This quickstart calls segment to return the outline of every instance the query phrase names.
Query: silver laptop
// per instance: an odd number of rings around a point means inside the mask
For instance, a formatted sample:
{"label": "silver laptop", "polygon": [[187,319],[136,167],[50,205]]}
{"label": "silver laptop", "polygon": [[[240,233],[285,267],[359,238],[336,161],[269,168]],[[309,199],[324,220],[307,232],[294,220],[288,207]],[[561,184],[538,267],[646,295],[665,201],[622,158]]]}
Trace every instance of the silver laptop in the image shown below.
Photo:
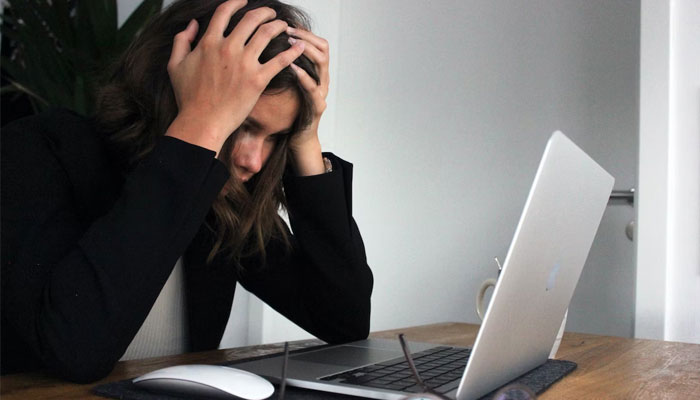
{"label": "silver laptop", "polygon": [[[546,362],[590,249],[613,187],[614,178],[563,134],[555,131],[547,144],[487,311],[472,349],[454,348],[414,342],[409,344],[417,364],[437,369],[438,374],[421,372],[428,384],[448,397],[460,400],[477,399]],[[401,399],[413,393],[423,391],[405,371],[399,380],[382,379],[382,372],[388,371],[401,374],[403,354],[397,340],[370,339],[291,355],[288,366],[288,385],[317,390],[380,399]],[[282,359],[274,357],[235,365],[239,368],[279,381]],[[446,360],[458,368],[448,372]]]}

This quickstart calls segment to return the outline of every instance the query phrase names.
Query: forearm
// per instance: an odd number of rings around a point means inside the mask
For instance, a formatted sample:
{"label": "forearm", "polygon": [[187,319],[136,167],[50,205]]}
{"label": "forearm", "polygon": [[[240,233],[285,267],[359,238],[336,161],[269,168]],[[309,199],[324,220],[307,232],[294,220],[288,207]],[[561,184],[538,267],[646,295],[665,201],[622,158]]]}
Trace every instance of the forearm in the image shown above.
{"label": "forearm", "polygon": [[292,160],[296,174],[299,176],[309,176],[318,175],[324,173],[325,169],[320,142],[317,136],[310,139],[306,142],[291,147]]}
{"label": "forearm", "polygon": [[[117,200],[102,217],[86,224],[72,191],[72,183],[59,184],[38,181],[31,184],[59,187],[46,198],[32,200],[30,209],[22,209],[22,201],[11,200],[3,203],[3,232],[11,235],[3,238],[3,320],[20,336],[43,365],[70,380],[91,381],[107,373],[122,354],[145,318],[175,263],[199,227],[228,174],[211,153],[171,139],[163,139],[172,142],[159,144],[128,177]],[[12,187],[19,200],[26,191],[20,182]],[[60,175],[59,170],[46,162],[45,174],[57,170],[56,181]],[[87,190],[83,186],[74,190]]]}
{"label": "forearm", "polygon": [[[240,281],[247,290],[253,293],[267,304],[311,334],[329,343],[347,342],[366,338],[369,332],[373,279],[371,271],[364,258],[364,252],[359,249],[356,257],[342,258],[331,252],[322,253],[317,250],[311,250],[315,255],[312,260],[306,257],[310,252],[295,248],[292,255],[280,256],[282,252],[268,254],[268,269],[243,274]],[[257,262],[250,262],[251,267]]]}
{"label": "forearm", "polygon": [[370,300],[373,284],[373,277],[366,260],[365,250],[360,233],[352,216],[351,195],[352,165],[328,154],[334,161],[334,169],[331,173],[308,177],[288,177],[285,181],[285,188],[288,198],[290,219],[294,231],[292,255],[288,255],[282,250],[269,252],[268,269],[242,279],[242,283],[273,307],[311,333],[327,341],[336,342],[352,340],[368,335],[370,311]]}

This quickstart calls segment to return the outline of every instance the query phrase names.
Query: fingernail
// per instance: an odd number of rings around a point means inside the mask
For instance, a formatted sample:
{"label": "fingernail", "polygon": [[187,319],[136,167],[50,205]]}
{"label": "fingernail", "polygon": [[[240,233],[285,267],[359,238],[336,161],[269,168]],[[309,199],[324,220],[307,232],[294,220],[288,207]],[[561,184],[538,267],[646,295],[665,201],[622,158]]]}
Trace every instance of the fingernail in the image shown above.
{"label": "fingernail", "polygon": [[186,30],[188,30],[192,28],[196,22],[196,20],[195,19],[191,19],[187,26]]}
{"label": "fingernail", "polygon": [[289,34],[293,34],[295,33],[295,29],[291,26],[288,26],[286,30],[286,33]]}
{"label": "fingernail", "polygon": [[293,38],[294,37],[290,37],[289,36],[288,41],[290,45],[295,45],[293,44],[297,43],[297,39]]}

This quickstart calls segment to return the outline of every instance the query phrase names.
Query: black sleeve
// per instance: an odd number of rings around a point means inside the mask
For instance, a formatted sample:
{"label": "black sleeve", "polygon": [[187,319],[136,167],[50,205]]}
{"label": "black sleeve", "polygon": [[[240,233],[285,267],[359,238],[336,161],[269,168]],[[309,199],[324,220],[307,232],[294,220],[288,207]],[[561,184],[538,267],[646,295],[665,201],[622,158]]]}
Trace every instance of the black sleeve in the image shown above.
{"label": "black sleeve", "polygon": [[312,334],[329,343],[346,342],[366,338],[369,332],[370,312],[370,300],[374,278],[367,263],[363,242],[353,217],[351,201],[352,165],[330,154],[326,154],[333,162],[333,172],[307,177],[285,176],[284,185],[288,203],[289,217],[293,232],[292,249],[288,252],[281,246],[269,248],[267,267],[258,271],[242,274],[240,281],[245,288],[253,293],[279,312]]}
{"label": "black sleeve", "polygon": [[[76,200],[76,192],[91,188],[77,188],[67,172],[68,165],[57,156],[56,147],[46,136],[23,131],[17,125],[2,131],[2,315],[3,333],[21,339],[22,343],[11,343],[3,336],[4,359],[13,356],[37,359],[39,364],[72,381],[87,382],[101,378],[110,372],[142,324],[177,260],[197,231],[212,203],[228,177],[228,172],[211,151],[168,137],[161,138],[155,148],[127,177],[120,194],[105,214],[93,221],[85,222]],[[3,361],[3,373],[12,366]]]}

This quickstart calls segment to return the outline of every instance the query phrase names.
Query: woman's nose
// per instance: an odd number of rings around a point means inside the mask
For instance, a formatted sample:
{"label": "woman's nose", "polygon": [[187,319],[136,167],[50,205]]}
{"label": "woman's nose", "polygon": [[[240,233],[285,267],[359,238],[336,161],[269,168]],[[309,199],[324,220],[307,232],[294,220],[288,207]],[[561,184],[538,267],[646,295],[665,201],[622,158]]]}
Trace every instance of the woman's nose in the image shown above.
{"label": "woman's nose", "polygon": [[253,174],[257,173],[261,170],[263,163],[263,140],[255,137],[252,135],[243,135],[246,136],[240,139],[237,154],[235,156],[235,161],[238,166]]}

